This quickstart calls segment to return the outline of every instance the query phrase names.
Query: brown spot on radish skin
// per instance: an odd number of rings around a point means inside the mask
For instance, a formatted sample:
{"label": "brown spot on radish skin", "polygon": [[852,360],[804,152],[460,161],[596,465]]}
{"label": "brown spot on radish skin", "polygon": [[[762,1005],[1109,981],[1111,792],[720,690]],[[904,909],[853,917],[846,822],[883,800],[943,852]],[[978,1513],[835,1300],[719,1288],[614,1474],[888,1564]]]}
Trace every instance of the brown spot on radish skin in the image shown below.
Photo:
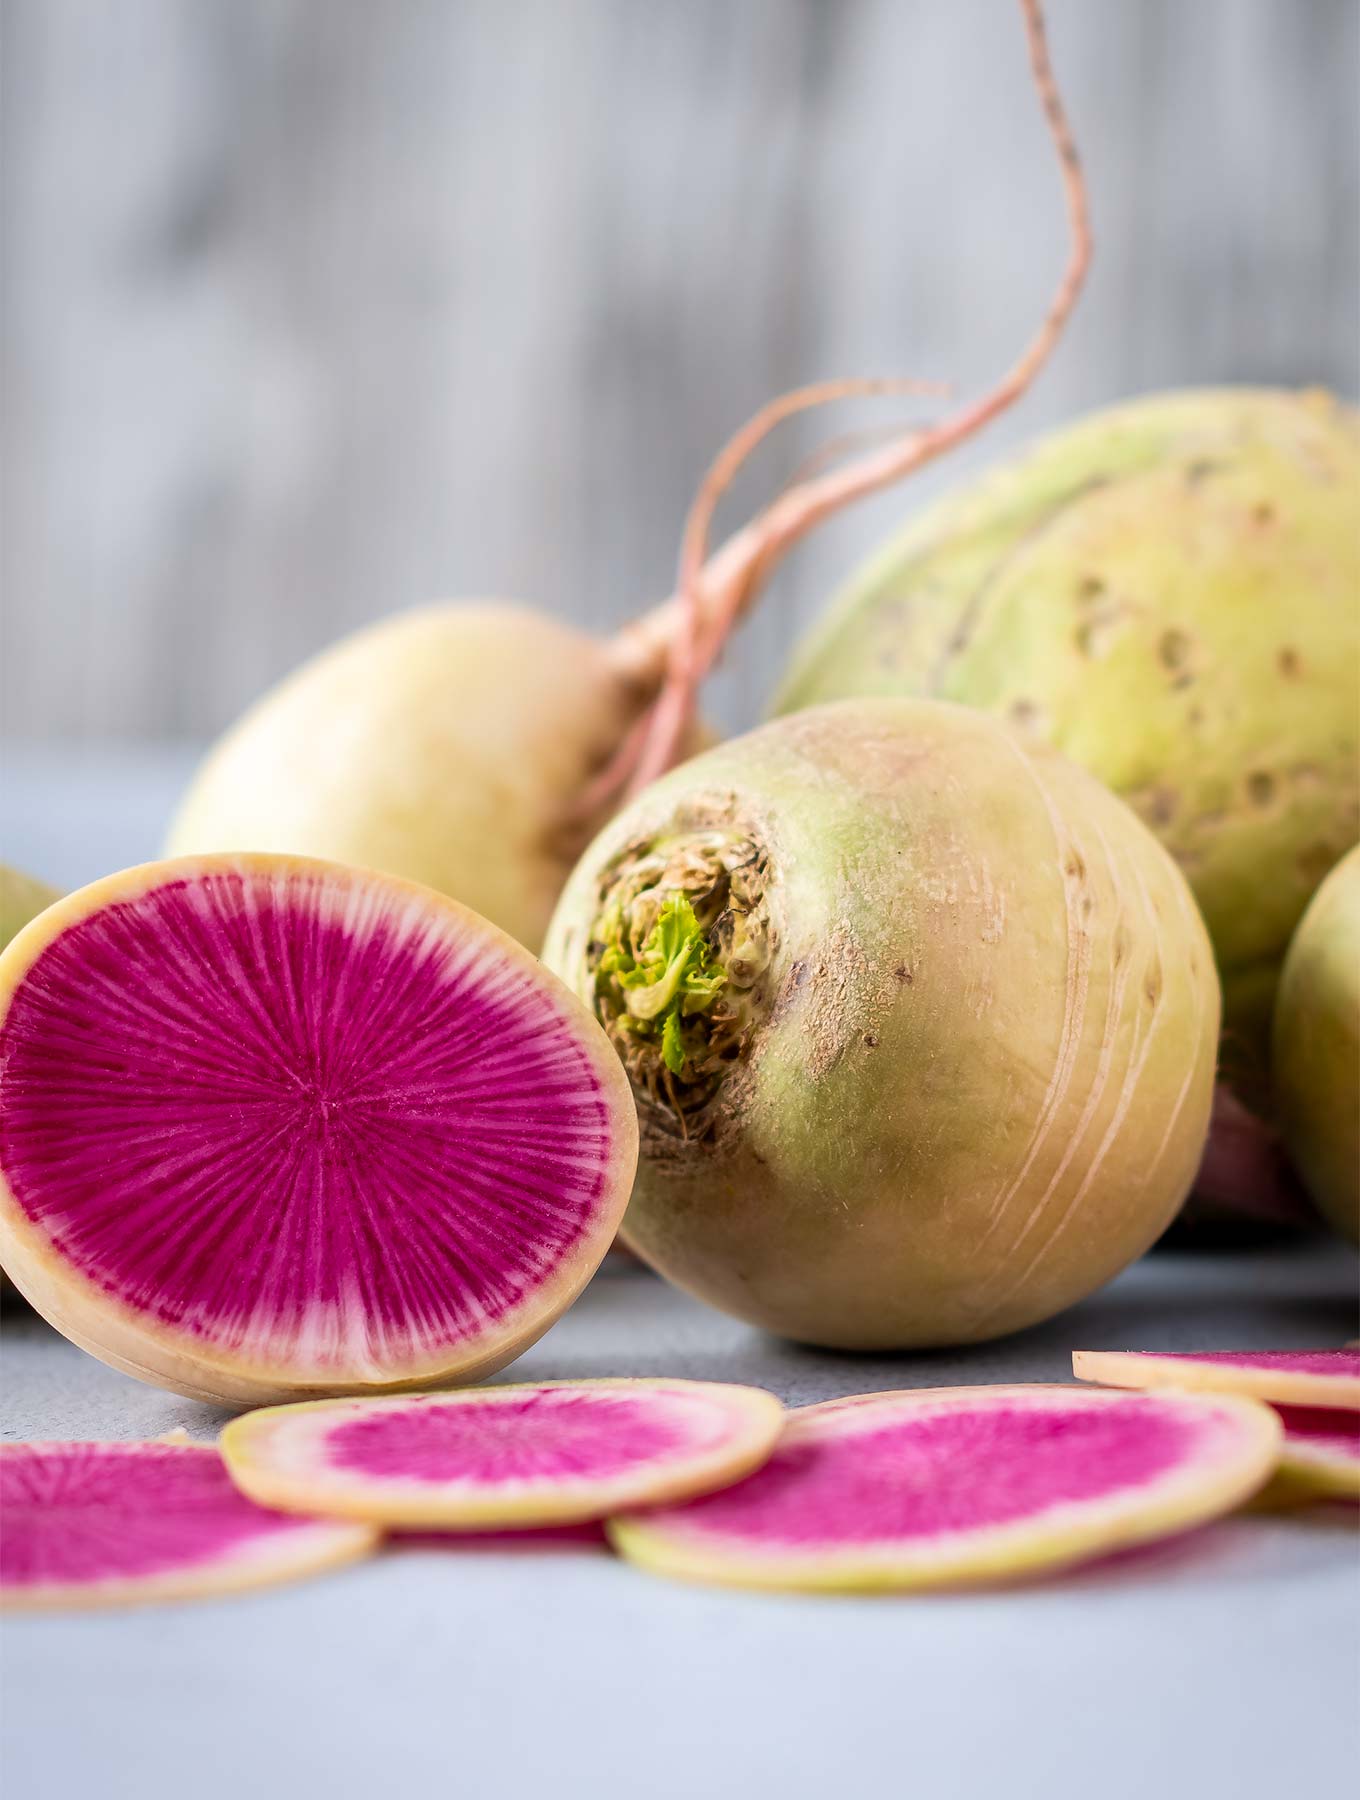
{"label": "brown spot on radish skin", "polygon": [[1145,822],[1155,826],[1166,826],[1175,818],[1179,805],[1179,795],[1175,790],[1165,786],[1158,786],[1132,797],[1135,807]]}
{"label": "brown spot on radish skin", "polygon": [[1189,658],[1192,646],[1190,638],[1186,633],[1175,628],[1170,628],[1162,633],[1158,643],[1158,659],[1167,670],[1176,671],[1183,669]]}
{"label": "brown spot on radish skin", "polygon": [[1277,515],[1274,506],[1268,502],[1263,501],[1256,504],[1252,509],[1251,516],[1254,524],[1263,528],[1267,528],[1276,522]]}
{"label": "brown spot on radish skin", "polygon": [[1106,584],[1101,576],[1089,574],[1082,577],[1079,583],[1077,592],[1079,603],[1091,605],[1104,594]]}
{"label": "brown spot on radish skin", "polygon": [[1276,658],[1277,666],[1280,673],[1285,679],[1296,679],[1300,673],[1301,663],[1298,652],[1294,648],[1286,646],[1278,650]]}
{"label": "brown spot on radish skin", "polygon": [[1125,611],[1123,607],[1111,609],[1095,616],[1078,626],[1074,635],[1079,653],[1086,658],[1094,660],[1104,656],[1120,634]]}
{"label": "brown spot on radish skin", "polygon": [[1185,473],[1185,485],[1192,489],[1199,487],[1222,466],[1213,459],[1202,458],[1191,462],[1187,467]]}
{"label": "brown spot on radish skin", "polygon": [[906,964],[898,964],[894,971],[895,978],[900,982],[910,985],[914,979],[912,970]]}
{"label": "brown spot on radish skin", "polygon": [[1023,733],[1034,735],[1043,734],[1044,716],[1042,709],[1032,700],[1022,698],[1012,702],[1009,708],[1009,719]]}
{"label": "brown spot on radish skin", "polygon": [[1160,966],[1154,965],[1148,972],[1144,980],[1143,989],[1144,995],[1150,1007],[1155,1008],[1160,1002],[1163,990],[1163,978]]}
{"label": "brown spot on radish skin", "polygon": [[862,1041],[867,1048],[876,1048],[878,1044],[878,1037],[873,1033],[865,1033]]}
{"label": "brown spot on radish skin", "polygon": [[1252,804],[1260,808],[1269,807],[1276,798],[1277,788],[1275,777],[1267,771],[1255,771],[1248,775],[1246,783],[1248,795]]}

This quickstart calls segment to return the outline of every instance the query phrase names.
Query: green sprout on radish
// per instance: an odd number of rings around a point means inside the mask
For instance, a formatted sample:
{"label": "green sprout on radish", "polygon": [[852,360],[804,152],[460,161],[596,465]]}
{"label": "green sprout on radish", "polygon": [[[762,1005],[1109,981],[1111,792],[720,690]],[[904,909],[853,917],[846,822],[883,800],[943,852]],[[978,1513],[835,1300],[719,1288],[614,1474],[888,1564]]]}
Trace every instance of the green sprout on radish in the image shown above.
{"label": "green sprout on radish", "polygon": [[622,909],[616,902],[605,922],[607,947],[599,966],[598,977],[607,983],[611,978],[623,992],[624,1011],[620,1020],[622,1027],[652,1040],[659,1036],[663,1063],[673,1075],[680,1075],[685,1064],[682,1019],[708,1012],[727,981],[724,973],[717,969],[690,900],[681,893],[665,899],[639,953],[626,940]]}

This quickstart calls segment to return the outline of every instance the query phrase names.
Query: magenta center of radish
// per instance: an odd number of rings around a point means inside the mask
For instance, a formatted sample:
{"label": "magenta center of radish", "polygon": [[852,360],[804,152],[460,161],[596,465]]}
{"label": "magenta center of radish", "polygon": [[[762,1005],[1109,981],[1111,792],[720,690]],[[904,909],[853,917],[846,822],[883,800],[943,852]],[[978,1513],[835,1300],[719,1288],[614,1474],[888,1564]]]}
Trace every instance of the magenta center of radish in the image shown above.
{"label": "magenta center of radish", "polygon": [[41,953],[14,995],[0,1040],[6,1099],[0,1130],[0,1166],[21,1209],[87,1278],[142,1314],[213,1344],[296,1366],[387,1366],[492,1327],[552,1275],[592,1225],[607,1186],[612,1140],[605,1100],[585,1050],[530,975],[486,940],[382,883],[309,871],[277,875],[224,871],[167,884],[78,921]]}
{"label": "magenta center of radish", "polygon": [[900,1415],[873,1428],[790,1436],[761,1470],[735,1487],[690,1503],[683,1517],[697,1529],[794,1546],[942,1537],[1012,1523],[1060,1505],[1091,1501],[1126,1488],[1141,1486],[1178,1466],[1202,1425],[1152,1403],[1065,1410],[994,1406]]}
{"label": "magenta center of radish", "polygon": [[1360,1412],[1329,1408],[1312,1408],[1277,1404],[1274,1409],[1280,1417],[1288,1439],[1297,1444],[1307,1443],[1336,1455],[1360,1461]]}
{"label": "magenta center of radish", "polygon": [[269,1512],[235,1490],[215,1449],[139,1447],[134,1451],[92,1444],[0,1454],[0,1510],[5,1522],[0,1538],[0,1585],[8,1587],[93,1582],[114,1577],[147,1576],[219,1558],[251,1539],[310,1528],[314,1522]]}
{"label": "magenta center of radish", "polygon": [[702,1448],[673,1411],[624,1395],[543,1390],[502,1399],[444,1404],[432,1398],[358,1417],[337,1427],[327,1438],[327,1463],[336,1468],[388,1478],[430,1482],[467,1481],[488,1485],[607,1477],[678,1451]]}

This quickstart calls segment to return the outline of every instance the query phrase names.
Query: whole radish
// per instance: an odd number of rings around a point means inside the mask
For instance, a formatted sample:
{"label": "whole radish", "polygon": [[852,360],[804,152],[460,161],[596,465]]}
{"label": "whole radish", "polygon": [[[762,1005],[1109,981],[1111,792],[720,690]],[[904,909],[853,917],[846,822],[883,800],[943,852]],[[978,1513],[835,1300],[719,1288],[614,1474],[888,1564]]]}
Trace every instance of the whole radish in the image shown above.
{"label": "whole radish", "polygon": [[1242,388],[1163,394],[1114,407],[1066,427],[925,512],[854,577],[799,653],[776,702],[778,712],[857,695],[932,695],[986,708],[1083,764],[1128,801],[1182,865],[1209,925],[1224,986],[1223,1086],[1200,1198],[1266,1214],[1291,1208],[1288,1172],[1271,1138],[1270,1025],[1282,958],[1318,881],[1360,834],[1360,420],[1325,393]]}
{"label": "whole radish", "polygon": [[1040,1321],[1085,1296],[1149,1247],[1180,1207],[1202,1155],[1213,1089],[1220,997],[1207,935],[1182,874],[1134,814],[1089,775],[981,713],[933,701],[862,700],[809,709],[705,753],[658,781],[606,827],[571,876],[549,932],[544,959],[595,1011],[630,1076],[642,1126],[639,1172],[623,1226],[626,1243],[680,1286],[747,1321],[796,1339],[837,1347],[880,1350],[979,1341]]}
{"label": "whole radish", "polygon": [[1275,1075],[1282,1129],[1287,1147],[1319,1209],[1341,1233],[1360,1243],[1360,846],[1343,858],[1319,888],[1295,935],[1284,964],[1275,1011],[1274,1030]]}

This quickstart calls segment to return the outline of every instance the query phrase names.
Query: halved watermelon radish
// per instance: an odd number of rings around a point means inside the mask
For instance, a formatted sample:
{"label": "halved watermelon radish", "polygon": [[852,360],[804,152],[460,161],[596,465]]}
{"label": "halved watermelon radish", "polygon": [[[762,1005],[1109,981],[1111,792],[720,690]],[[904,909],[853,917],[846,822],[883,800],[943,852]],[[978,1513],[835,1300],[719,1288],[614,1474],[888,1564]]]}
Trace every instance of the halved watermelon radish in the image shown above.
{"label": "halved watermelon radish", "polygon": [[357,1559],[373,1548],[379,1535],[370,1527],[331,1520],[304,1519],[263,1509],[236,1491],[214,1447],[162,1442],[22,1443],[0,1445],[0,1605],[15,1610],[134,1604],[222,1594],[297,1578]]}
{"label": "halved watermelon radish", "polygon": [[995,1387],[914,1391],[836,1401],[794,1412],[773,1455],[757,1473],[734,1487],[683,1505],[613,1519],[608,1530],[618,1551],[641,1566],[681,1578],[760,1588],[847,1591],[932,1588],[1012,1578],[1075,1564],[1127,1546],[1178,1533],[1229,1511],[1259,1489],[1275,1465],[1281,1432],[1271,1409],[1252,1401],[1175,1394],[1131,1395],[1058,1387]]}
{"label": "halved watermelon radish", "polygon": [[473,1391],[380,1399],[337,1400],[267,1409],[236,1419],[222,1432],[221,1449],[231,1475],[244,1492],[266,1505],[388,1524],[478,1530],[596,1521],[615,1511],[708,1491],[744,1477],[767,1457],[779,1436],[784,1414],[776,1397],[758,1388],[686,1380],[606,1379],[489,1387]]}
{"label": "halved watermelon radish", "polygon": [[385,876],[306,859],[242,854],[179,859],[116,874],[58,902],[20,933],[0,960],[0,1260],[24,1293],[65,1335],[114,1366],[193,1397],[236,1403],[469,1381],[501,1367],[546,1329],[584,1286],[611,1241],[631,1188],[637,1124],[628,1080],[601,1029],[565,988],[507,936],[444,896]]}
{"label": "halved watermelon radish", "polygon": [[1080,1351],[1073,1353],[1073,1371],[1079,1379],[1112,1387],[1141,1389],[1164,1388],[1240,1394],[1288,1406],[1360,1408],[1360,1350],[1194,1352]]}

